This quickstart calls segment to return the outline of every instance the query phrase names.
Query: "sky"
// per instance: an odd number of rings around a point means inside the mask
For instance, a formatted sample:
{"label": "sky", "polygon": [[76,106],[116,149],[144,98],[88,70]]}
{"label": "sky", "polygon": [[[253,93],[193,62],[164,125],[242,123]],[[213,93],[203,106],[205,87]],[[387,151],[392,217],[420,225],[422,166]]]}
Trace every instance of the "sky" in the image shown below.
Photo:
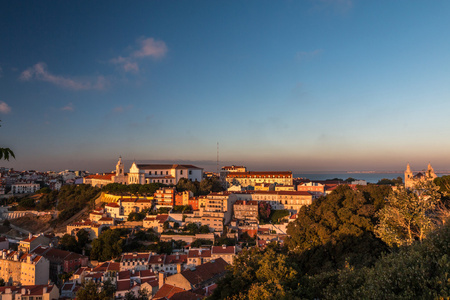
{"label": "sky", "polygon": [[430,162],[436,170],[450,170],[450,139],[445,137],[450,130],[450,38],[450,1],[382,1],[333,0],[273,1],[258,0],[224,1],[2,1],[0,20],[0,147],[10,147],[17,158],[0,162],[0,166],[11,167],[18,170],[87,170],[91,172],[107,172],[114,169],[120,155],[128,169],[133,161],[140,163],[190,163],[215,172],[219,152],[219,165],[245,165],[251,170],[290,170],[295,172],[324,171],[404,170],[409,161],[413,170],[425,169]]}

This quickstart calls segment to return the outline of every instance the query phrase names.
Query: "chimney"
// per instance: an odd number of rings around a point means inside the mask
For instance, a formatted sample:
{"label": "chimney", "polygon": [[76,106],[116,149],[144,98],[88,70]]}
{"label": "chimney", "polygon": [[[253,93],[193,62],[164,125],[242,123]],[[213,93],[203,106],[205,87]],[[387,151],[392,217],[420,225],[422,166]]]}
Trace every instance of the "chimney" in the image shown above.
{"label": "chimney", "polygon": [[46,286],[44,287],[43,288],[43,294],[47,293],[47,286]]}
{"label": "chimney", "polygon": [[181,273],[182,269],[182,267],[181,263],[179,264],[177,264],[177,273]]}
{"label": "chimney", "polygon": [[159,288],[160,290],[162,286],[163,286],[165,282],[165,273],[162,271],[158,273],[159,284]]}
{"label": "chimney", "polygon": [[31,231],[28,236],[29,240],[30,239],[33,237]]}

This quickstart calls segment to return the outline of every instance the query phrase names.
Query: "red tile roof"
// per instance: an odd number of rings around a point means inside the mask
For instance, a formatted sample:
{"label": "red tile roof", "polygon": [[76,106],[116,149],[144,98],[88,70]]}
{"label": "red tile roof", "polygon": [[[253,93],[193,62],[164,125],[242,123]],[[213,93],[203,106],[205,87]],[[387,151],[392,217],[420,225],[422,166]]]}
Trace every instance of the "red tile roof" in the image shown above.
{"label": "red tile roof", "polygon": [[195,269],[188,269],[181,272],[181,275],[193,285],[198,285],[214,277],[225,273],[225,269],[228,264],[226,261],[221,258],[209,262],[195,267]]}
{"label": "red tile roof", "polygon": [[236,249],[235,246],[213,246],[212,249],[212,255],[217,254],[234,254],[236,253]]}
{"label": "red tile roof", "polygon": [[154,296],[154,298],[162,298],[164,297],[169,299],[172,296],[177,293],[184,292],[184,291],[182,288],[176,287],[172,285],[166,284],[164,284],[157,292]]}
{"label": "red tile roof", "polygon": [[188,258],[206,257],[211,257],[211,250],[208,250],[205,249],[201,250],[189,250],[188,254]]}
{"label": "red tile roof", "polygon": [[292,172],[288,171],[283,171],[279,172],[269,171],[268,172],[264,171],[250,171],[248,172],[231,172],[227,174],[227,178],[267,178],[265,177],[272,178],[278,178],[276,177],[271,177],[274,176],[279,176],[282,178],[292,178]]}

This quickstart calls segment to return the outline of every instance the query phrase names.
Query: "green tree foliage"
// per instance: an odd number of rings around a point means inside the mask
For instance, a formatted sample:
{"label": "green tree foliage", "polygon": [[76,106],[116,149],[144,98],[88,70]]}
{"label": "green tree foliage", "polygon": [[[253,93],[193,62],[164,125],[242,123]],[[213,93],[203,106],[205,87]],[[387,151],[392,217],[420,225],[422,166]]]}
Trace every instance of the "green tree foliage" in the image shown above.
{"label": "green tree foliage", "polygon": [[92,248],[90,256],[93,260],[105,261],[110,260],[119,256],[122,252],[123,241],[121,237],[121,233],[120,230],[116,230],[107,229],[101,233],[99,237],[92,242]]}
{"label": "green tree foliage", "polygon": [[312,276],[305,276],[302,281],[304,286],[298,290],[297,297],[304,299],[411,299],[448,299],[450,295],[450,278],[448,270],[450,270],[450,261],[449,257],[450,247],[448,240],[450,240],[450,224],[446,224],[428,237],[423,243],[416,243],[411,246],[407,246],[380,258],[373,267],[359,269],[347,268],[333,272],[325,273]]}
{"label": "green tree foliage", "polygon": [[296,264],[285,254],[275,247],[269,246],[266,251],[262,251],[256,248],[244,249],[235,259],[233,265],[229,266],[229,271],[225,277],[219,281],[218,286],[211,297],[211,299],[293,299],[293,291],[298,287],[298,273],[296,270]]}
{"label": "green tree foliage", "polygon": [[172,210],[173,213],[183,213],[192,211],[192,209],[190,205],[175,205]]}
{"label": "green tree foliage", "polygon": [[139,184],[134,184],[126,185],[118,183],[110,183],[103,187],[102,186],[102,191],[110,194],[119,195],[141,195],[145,196],[152,195],[156,192],[155,191],[162,187],[165,187],[166,185],[161,183]]}
{"label": "green tree foliage", "polygon": [[355,191],[346,185],[341,185],[332,193],[326,197],[322,197],[314,201],[311,205],[302,207],[298,214],[297,220],[288,225],[288,233],[291,237],[288,241],[289,248],[293,251],[300,252],[314,247],[323,245],[329,242],[336,243],[341,237],[348,236],[359,236],[366,232],[372,232],[376,223],[376,218],[375,214],[376,210],[375,205],[376,198],[371,197],[371,192],[364,193],[361,190]]}
{"label": "green tree foliage", "polygon": [[194,193],[195,196],[202,195],[206,195],[212,192],[219,192],[224,190],[222,185],[220,181],[216,178],[204,178],[201,182],[195,181],[193,182],[186,178],[181,178],[178,182],[176,186],[177,191],[182,192],[188,190]]}
{"label": "green tree foliage", "polygon": [[27,198],[23,198],[19,203],[20,208],[17,209],[31,209],[36,207],[34,199],[26,197]]}
{"label": "green tree foliage", "polygon": [[82,229],[78,231],[76,235],[78,244],[81,249],[85,248],[86,246],[90,241],[90,236],[89,232],[83,229]]}
{"label": "green tree foliage", "polygon": [[386,245],[374,235],[374,228],[378,220],[376,216],[377,206],[382,206],[383,197],[388,195],[391,189],[387,186],[358,186],[358,190],[354,190],[346,185],[342,185],[326,197],[322,197],[314,201],[311,205],[302,207],[299,212],[297,220],[289,224],[287,232],[290,236],[286,243],[290,251],[297,254],[297,260],[304,273],[316,273],[335,270],[337,268],[342,268],[347,263],[359,267],[370,265],[386,250]]}
{"label": "green tree foliage", "polygon": [[54,209],[57,201],[58,191],[51,191],[48,193],[43,193],[43,194],[40,198],[38,203],[36,204],[36,208],[38,211],[42,211]]}
{"label": "green tree foliage", "polygon": [[75,237],[69,234],[65,234],[60,240],[59,243],[59,247],[63,250],[65,250],[78,253],[80,250],[77,241]]}
{"label": "green tree foliage", "polygon": [[48,187],[44,187],[35,192],[35,194],[48,194],[52,192],[52,190]]}
{"label": "green tree foliage", "polygon": [[172,242],[160,242],[151,245],[147,248],[151,251],[155,252],[159,254],[170,254],[172,253],[174,248],[173,247]]}
{"label": "green tree foliage", "polygon": [[58,202],[57,209],[61,211],[58,217],[57,222],[62,222],[68,219],[89,205],[93,205],[95,200],[100,194],[100,189],[86,184],[82,184],[80,185],[66,185],[61,188],[58,194]]}
{"label": "green tree foliage", "polygon": [[434,179],[434,183],[439,187],[439,192],[440,192],[442,196],[441,200],[443,205],[447,207],[447,210],[450,206],[450,174],[446,176],[438,177]]}
{"label": "green tree foliage", "polygon": [[104,282],[103,285],[96,283],[92,281],[88,281],[76,292],[76,299],[81,300],[107,300],[114,299],[115,285],[108,281]]}
{"label": "green tree foliage", "polygon": [[195,240],[192,244],[191,242],[191,247],[196,248],[198,248],[205,245],[213,245],[213,242],[210,240],[202,239],[199,239]]}
{"label": "green tree foliage", "polygon": [[384,178],[379,180],[377,183],[377,185],[389,185],[394,186],[403,184],[403,180],[402,177],[398,177],[395,179],[388,179]]}
{"label": "green tree foliage", "polygon": [[380,221],[376,228],[376,234],[390,246],[397,245],[397,246],[410,245],[416,240],[422,241],[426,236],[427,233],[433,229],[432,213],[440,200],[441,195],[438,191],[439,187],[432,182],[424,182],[417,185],[412,189],[406,189],[399,186],[397,190],[393,191],[388,197],[387,204],[378,214]]}
{"label": "green tree foliage", "polygon": [[272,223],[273,224],[277,224],[284,218],[290,215],[290,214],[288,210],[273,210],[270,219]]}
{"label": "green tree foliage", "polygon": [[189,223],[185,225],[184,230],[184,231],[188,231],[190,234],[194,234],[198,233],[199,229],[199,226],[195,223]]}
{"label": "green tree foliage", "polygon": [[266,221],[267,223],[270,219],[271,211],[271,207],[268,201],[260,201],[258,205],[258,212],[259,220],[265,223]]}
{"label": "green tree foliage", "polygon": [[130,221],[140,221],[144,219],[146,217],[146,213],[142,212],[137,213],[135,212],[131,212],[129,215],[127,220]]}

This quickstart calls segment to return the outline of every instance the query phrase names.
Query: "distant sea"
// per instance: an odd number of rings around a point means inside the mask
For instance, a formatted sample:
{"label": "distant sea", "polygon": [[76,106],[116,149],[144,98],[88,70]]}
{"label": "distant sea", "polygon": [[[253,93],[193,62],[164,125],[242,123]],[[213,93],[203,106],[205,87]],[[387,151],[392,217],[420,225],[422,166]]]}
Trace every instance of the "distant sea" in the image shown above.
{"label": "distant sea", "polygon": [[388,179],[395,179],[400,176],[404,182],[404,173],[370,173],[348,172],[346,173],[294,173],[293,176],[295,178],[304,178],[312,180],[324,180],[338,178],[344,180],[350,177],[359,180],[364,180],[370,183],[376,183],[380,180],[385,178]]}

